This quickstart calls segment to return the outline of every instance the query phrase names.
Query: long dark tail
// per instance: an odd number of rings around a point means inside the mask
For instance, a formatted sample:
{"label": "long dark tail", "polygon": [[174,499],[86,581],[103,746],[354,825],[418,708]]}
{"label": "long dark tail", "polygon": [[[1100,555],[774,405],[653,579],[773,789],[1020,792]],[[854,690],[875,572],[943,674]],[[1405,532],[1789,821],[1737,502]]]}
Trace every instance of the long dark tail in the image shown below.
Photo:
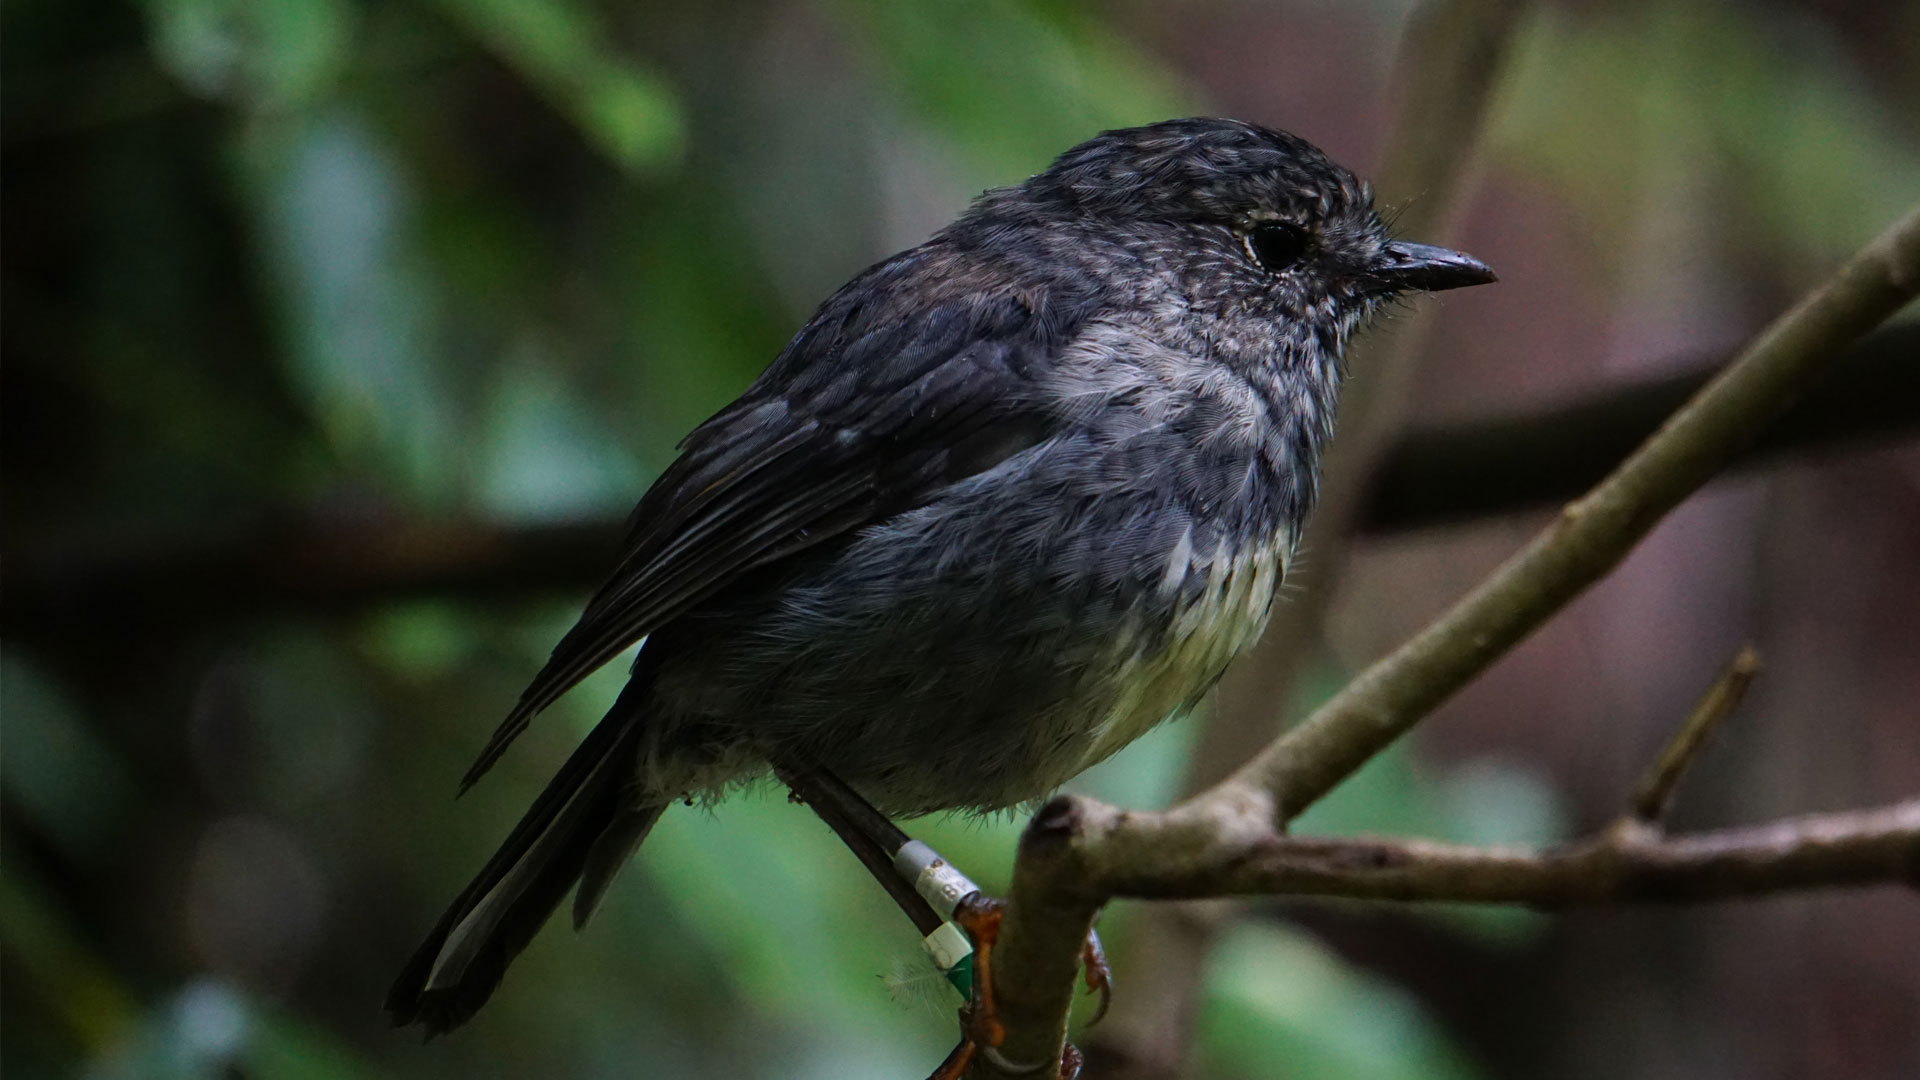
{"label": "long dark tail", "polygon": [[396,1025],[422,1024],[430,1036],[451,1029],[468,1020],[494,992],[511,960],[525,948],[571,887],[580,882],[574,910],[575,926],[583,925],[610,879],[655,824],[664,806],[643,804],[634,793],[638,725],[623,700],[593,731],[559,771],[487,864],[452,904],[397,977],[385,1005]]}

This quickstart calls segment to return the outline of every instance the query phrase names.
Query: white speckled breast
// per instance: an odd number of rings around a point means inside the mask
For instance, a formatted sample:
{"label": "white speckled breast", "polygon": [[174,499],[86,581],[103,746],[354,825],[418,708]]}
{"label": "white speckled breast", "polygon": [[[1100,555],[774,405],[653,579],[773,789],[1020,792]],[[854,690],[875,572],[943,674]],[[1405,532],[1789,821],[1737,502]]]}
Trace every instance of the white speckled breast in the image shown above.
{"label": "white speckled breast", "polygon": [[[1176,548],[1161,586],[1163,593],[1180,599],[1173,609],[1172,625],[1159,633],[1145,632],[1127,636],[1120,644],[1125,652],[1117,661],[1119,695],[1112,701],[1077,772],[1112,755],[1156,725],[1193,705],[1213,686],[1233,659],[1257,642],[1266,625],[1293,550],[1292,534],[1282,530],[1236,554],[1221,550],[1198,553],[1185,543]],[[1141,646],[1156,637],[1164,644],[1151,652]]]}

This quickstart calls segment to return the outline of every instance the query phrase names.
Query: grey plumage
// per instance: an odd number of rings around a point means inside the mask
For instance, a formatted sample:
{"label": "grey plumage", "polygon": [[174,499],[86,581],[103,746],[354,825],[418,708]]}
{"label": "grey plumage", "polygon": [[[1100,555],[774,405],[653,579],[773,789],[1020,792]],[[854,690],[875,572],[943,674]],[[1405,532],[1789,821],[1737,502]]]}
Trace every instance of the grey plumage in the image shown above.
{"label": "grey plumage", "polygon": [[627,646],[647,638],[625,693],[402,972],[387,1003],[396,1020],[442,1030],[467,1018],[576,879],[578,923],[668,802],[719,793],[781,761],[826,767],[889,813],[998,809],[1035,799],[1198,699],[1262,629],[1303,521],[1315,501],[1320,452],[1332,429],[1341,351],[1351,331],[1397,291],[1478,283],[1493,275],[1466,255],[1390,240],[1365,185],[1299,138],[1230,120],[1185,120],[1102,134],[1022,185],[990,192],[930,242],[874,266],[827,300],[752,388],[687,438],[681,456],[638,505],[620,563],[467,775],[471,785],[537,712]]}

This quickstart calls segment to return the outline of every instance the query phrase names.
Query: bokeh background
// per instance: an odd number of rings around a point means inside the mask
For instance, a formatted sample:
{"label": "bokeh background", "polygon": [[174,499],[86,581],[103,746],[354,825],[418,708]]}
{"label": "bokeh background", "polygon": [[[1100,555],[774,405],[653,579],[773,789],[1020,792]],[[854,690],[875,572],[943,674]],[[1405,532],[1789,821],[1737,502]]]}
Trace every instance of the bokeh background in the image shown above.
{"label": "bokeh background", "polygon": [[[821,825],[773,791],[667,817],[584,934],[548,928],[474,1025],[430,1045],[388,1029],[377,1008],[395,968],[618,686],[598,678],[545,716],[487,782],[456,805],[457,776],[567,623],[612,550],[611,529],[690,426],[740,390],[828,291],[869,262],[923,239],[984,187],[1017,181],[1098,129],[1185,114],[1219,113],[1293,129],[1365,173],[1381,149],[1407,0],[540,2],[533,0],[10,0],[0,13],[0,117],[4,117],[4,542],[0,1068],[17,1078],[653,1077],[914,1078],[952,1045],[954,999],[919,965],[916,937]],[[1565,0],[1534,5],[1512,42],[1454,240],[1500,269],[1502,284],[1415,306],[1433,325],[1419,369],[1416,425],[1528,414],[1689,369],[1722,355],[1920,197],[1920,4],[1863,0]],[[1701,827],[1888,801],[1920,791],[1920,449],[1909,434],[1794,456],[1719,483],[1680,511],[1617,573],[1317,811],[1303,827],[1479,840],[1552,841],[1606,822],[1694,696],[1742,641],[1767,657],[1759,687],[1684,790],[1676,824]],[[1316,905],[1255,910],[1205,956],[1189,1075],[1208,1078],[1905,1077],[1920,1075],[1920,901],[1888,889],[1698,909],[1532,914]],[[1333,589],[1326,653],[1293,712],[1417,627],[1541,524],[1536,510],[1363,535],[1335,582],[1303,573],[1302,587]],[[1079,781],[1084,790],[1143,807],[1173,798],[1197,720],[1173,723]],[[988,884],[1003,884],[1018,819],[922,821],[914,828]],[[1156,976],[1128,959],[1139,910],[1119,903],[1105,917],[1122,993]]]}

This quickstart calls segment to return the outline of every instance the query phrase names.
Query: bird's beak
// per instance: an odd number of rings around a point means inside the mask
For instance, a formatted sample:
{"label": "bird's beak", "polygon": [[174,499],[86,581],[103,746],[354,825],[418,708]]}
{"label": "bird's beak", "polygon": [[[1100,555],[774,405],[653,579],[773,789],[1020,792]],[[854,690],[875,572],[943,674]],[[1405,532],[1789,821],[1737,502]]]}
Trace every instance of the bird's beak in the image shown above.
{"label": "bird's beak", "polygon": [[1368,271],[1383,291],[1416,290],[1431,292],[1494,282],[1498,277],[1487,265],[1465,253],[1440,247],[1403,241],[1394,241],[1386,244]]}

